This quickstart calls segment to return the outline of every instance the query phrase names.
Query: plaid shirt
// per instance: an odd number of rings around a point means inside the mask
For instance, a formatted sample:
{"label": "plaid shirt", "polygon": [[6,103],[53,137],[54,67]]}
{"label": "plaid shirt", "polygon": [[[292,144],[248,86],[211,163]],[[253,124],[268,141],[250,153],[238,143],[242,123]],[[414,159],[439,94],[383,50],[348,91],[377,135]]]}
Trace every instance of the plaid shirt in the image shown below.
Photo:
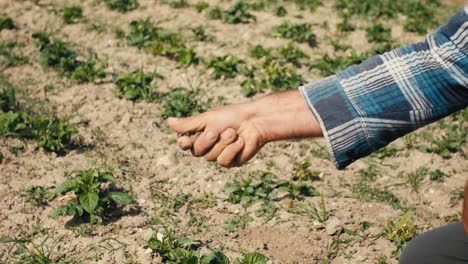
{"label": "plaid shirt", "polygon": [[468,4],[464,10],[453,16],[447,24],[437,30],[435,34],[426,36],[425,41],[390,51],[382,55],[373,56],[361,64],[352,66],[337,74],[305,85],[299,88],[312,112],[319,121],[330,151],[332,159],[338,169],[342,169],[354,161],[371,153],[385,146],[394,140],[421,127],[466,107],[468,103]]}

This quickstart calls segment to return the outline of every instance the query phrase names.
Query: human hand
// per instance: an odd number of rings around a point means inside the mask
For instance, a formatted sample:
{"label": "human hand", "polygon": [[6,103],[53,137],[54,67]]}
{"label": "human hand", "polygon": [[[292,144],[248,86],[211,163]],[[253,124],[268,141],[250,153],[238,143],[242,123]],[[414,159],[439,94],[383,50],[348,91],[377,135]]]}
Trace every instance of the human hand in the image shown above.
{"label": "human hand", "polygon": [[322,134],[319,124],[309,109],[299,91],[288,91],[267,96],[251,103],[232,105],[217,108],[193,117],[177,119],[172,118],[168,119],[169,126],[175,131],[181,134],[203,132],[198,136],[181,136],[177,142],[181,149],[191,149],[194,156],[204,156],[207,161],[217,161],[220,165],[225,167],[240,166],[250,159],[267,143],[272,141],[292,138],[321,136]]}
{"label": "human hand", "polygon": [[462,216],[463,214],[463,220],[465,233],[468,235],[468,180],[465,186],[464,195],[463,211]]}

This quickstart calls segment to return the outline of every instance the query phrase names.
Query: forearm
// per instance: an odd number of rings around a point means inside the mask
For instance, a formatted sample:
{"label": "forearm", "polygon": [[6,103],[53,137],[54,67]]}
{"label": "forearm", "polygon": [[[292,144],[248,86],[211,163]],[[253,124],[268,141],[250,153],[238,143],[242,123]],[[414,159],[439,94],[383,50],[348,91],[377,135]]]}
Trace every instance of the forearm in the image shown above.
{"label": "forearm", "polygon": [[355,65],[337,74],[306,85],[300,88],[309,106],[319,122],[329,145],[335,164],[340,170],[352,162],[385,146],[392,141],[425,125],[440,119],[467,106],[468,102],[468,49],[466,33],[467,16],[466,12],[460,12],[434,34],[427,37],[426,41],[391,51],[371,58],[359,65]]}

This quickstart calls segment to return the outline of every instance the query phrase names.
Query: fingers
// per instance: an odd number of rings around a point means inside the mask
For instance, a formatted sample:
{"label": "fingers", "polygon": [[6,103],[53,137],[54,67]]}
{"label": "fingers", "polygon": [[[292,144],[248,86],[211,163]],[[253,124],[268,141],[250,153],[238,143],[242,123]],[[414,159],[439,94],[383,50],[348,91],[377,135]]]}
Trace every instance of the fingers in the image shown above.
{"label": "fingers", "polygon": [[198,132],[204,130],[204,129],[206,125],[206,117],[204,114],[200,114],[195,116],[184,118],[168,118],[167,122],[168,124],[175,132],[183,134],[193,132]]}
{"label": "fingers", "polygon": [[260,147],[255,139],[251,139],[253,140],[246,140],[246,141],[243,148],[241,153],[237,156],[237,161],[236,159],[237,164],[241,165],[245,163],[253,157],[257,152],[260,148]]}
{"label": "fingers", "polygon": [[193,145],[193,155],[198,157],[203,155],[207,153],[213,146],[218,140],[220,134],[216,131],[209,129],[210,130],[205,130],[198,138]]}
{"label": "fingers", "polygon": [[237,139],[237,134],[235,130],[231,128],[228,128],[221,134],[220,139],[211,149],[205,156],[206,161],[215,161],[217,158],[226,147],[227,146],[232,143]]}
{"label": "fingers", "polygon": [[177,145],[183,150],[187,150],[192,148],[194,143],[197,139],[199,136],[197,133],[196,135],[186,136],[182,136],[177,139]]}
{"label": "fingers", "polygon": [[241,152],[244,146],[244,141],[240,136],[236,141],[235,143],[229,145],[225,148],[224,149],[217,158],[217,162],[222,166],[224,167],[228,167],[237,166],[236,159],[237,155]]}

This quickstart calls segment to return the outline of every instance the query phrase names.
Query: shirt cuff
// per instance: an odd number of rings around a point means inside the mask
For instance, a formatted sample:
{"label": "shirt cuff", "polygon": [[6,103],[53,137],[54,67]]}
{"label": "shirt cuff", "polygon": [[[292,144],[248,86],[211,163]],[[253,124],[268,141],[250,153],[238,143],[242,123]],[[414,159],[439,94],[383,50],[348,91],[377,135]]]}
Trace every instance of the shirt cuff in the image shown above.
{"label": "shirt cuff", "polygon": [[368,138],[368,134],[365,128],[365,124],[360,117],[359,113],[354,103],[345,92],[336,75],[318,80],[299,87],[299,89],[306,101],[308,106],[320,124],[332,160],[338,169],[343,169],[349,164],[362,157],[369,155],[372,151]]}

